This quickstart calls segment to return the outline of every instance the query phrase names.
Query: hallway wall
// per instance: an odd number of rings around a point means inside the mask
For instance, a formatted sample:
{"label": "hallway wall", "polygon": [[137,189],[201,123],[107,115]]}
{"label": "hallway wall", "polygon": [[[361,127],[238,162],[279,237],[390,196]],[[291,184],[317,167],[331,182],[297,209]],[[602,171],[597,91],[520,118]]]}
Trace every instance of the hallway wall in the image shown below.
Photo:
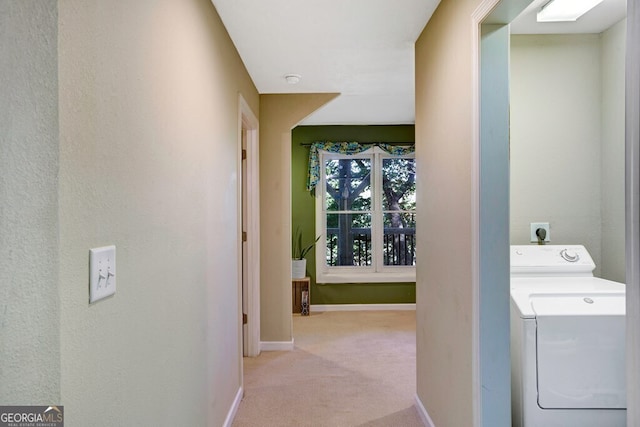
{"label": "hallway wall", "polygon": [[[60,217],[61,393],[68,425],[222,425],[241,386],[240,297],[238,282],[239,244],[239,92],[258,116],[259,96],[210,0],[142,0],[128,3],[99,0],[63,0],[59,1],[60,144],[59,211]],[[117,246],[117,293],[113,297],[88,305],[88,249],[112,244]]]}
{"label": "hallway wall", "polygon": [[260,96],[261,121],[259,134],[260,144],[260,221],[261,231],[260,242],[261,246],[260,301],[260,327],[261,341],[275,343],[283,349],[291,348],[293,344],[292,320],[291,263],[292,249],[291,236],[291,148],[292,128],[309,115],[339,95],[335,93],[313,94],[266,94]]}
{"label": "hallway wall", "polygon": [[60,348],[58,280],[58,213],[57,198],[58,176],[58,112],[57,5],[55,1],[0,1],[0,120],[0,405],[32,404],[57,404],[60,399]]}
{"label": "hallway wall", "polygon": [[416,158],[420,168],[417,186],[417,197],[420,208],[417,215],[418,252],[416,293],[417,345],[417,395],[437,427],[470,426],[474,424],[473,368],[474,358],[473,342],[472,229],[473,214],[472,209],[473,184],[472,180],[473,130],[472,21],[471,15],[482,0],[443,0],[416,43]]}

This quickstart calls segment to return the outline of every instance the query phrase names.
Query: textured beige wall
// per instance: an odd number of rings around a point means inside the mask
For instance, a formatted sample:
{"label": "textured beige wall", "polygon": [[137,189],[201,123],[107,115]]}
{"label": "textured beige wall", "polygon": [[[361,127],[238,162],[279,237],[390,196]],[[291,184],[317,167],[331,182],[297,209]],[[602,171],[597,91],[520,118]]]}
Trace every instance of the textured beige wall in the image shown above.
{"label": "textured beige wall", "polygon": [[260,147],[260,176],[261,274],[260,279],[261,341],[280,342],[288,342],[292,341],[291,285],[291,130],[301,121],[316,110],[339,95],[338,94],[305,94],[261,95],[260,100],[261,119],[259,141]]}
{"label": "textured beige wall", "polygon": [[511,42],[511,244],[529,244],[530,222],[545,221],[551,222],[551,244],[585,244],[597,264],[596,275],[624,282],[624,47],[625,27],[623,22],[602,34],[566,35],[513,35]]}
{"label": "textured beige wall", "polygon": [[[60,264],[62,400],[69,425],[222,425],[241,384],[240,300],[238,270],[238,200],[239,144],[238,93],[242,94],[257,116],[260,99],[210,0],[142,0],[128,3],[103,0],[60,0],[59,7],[60,143]],[[118,292],[112,298],[88,305],[88,249],[111,244],[117,245]]]}
{"label": "textured beige wall", "polygon": [[481,0],[443,0],[416,43],[416,157],[420,167],[418,190],[418,242],[420,249],[417,262],[417,394],[437,427],[473,426],[472,329],[472,189],[472,104],[472,14]]}
{"label": "textured beige wall", "polygon": [[544,221],[551,223],[551,244],[585,244],[599,266],[601,250],[601,185],[602,77],[600,59],[600,37],[596,34],[582,35],[513,35],[511,42],[511,244],[529,244],[530,222]]}
{"label": "textured beige wall", "polygon": [[57,6],[55,1],[0,1],[0,405],[32,404],[45,405],[60,403],[60,351],[58,277],[58,210],[57,206],[58,162],[58,94],[57,59]]}

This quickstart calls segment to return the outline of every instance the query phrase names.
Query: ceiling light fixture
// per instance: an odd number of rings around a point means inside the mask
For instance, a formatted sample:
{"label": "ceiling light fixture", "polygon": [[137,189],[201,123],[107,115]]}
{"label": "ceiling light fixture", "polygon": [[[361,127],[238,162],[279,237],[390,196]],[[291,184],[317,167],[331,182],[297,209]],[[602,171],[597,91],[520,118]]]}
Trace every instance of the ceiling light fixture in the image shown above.
{"label": "ceiling light fixture", "polygon": [[301,80],[301,76],[297,74],[288,74],[284,76],[284,77],[287,82],[288,83],[294,85],[292,84],[297,84]]}
{"label": "ceiling light fixture", "polygon": [[537,22],[560,22],[575,21],[581,16],[602,2],[604,0],[551,0],[543,6],[541,10],[537,14]]}

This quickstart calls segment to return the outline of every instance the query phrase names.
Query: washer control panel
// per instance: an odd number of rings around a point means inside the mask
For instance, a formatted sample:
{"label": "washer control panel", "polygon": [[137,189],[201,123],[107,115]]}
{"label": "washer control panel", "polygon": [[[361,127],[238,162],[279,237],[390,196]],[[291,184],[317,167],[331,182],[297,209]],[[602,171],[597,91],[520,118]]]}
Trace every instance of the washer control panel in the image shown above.
{"label": "washer control panel", "polygon": [[512,275],[592,275],[595,265],[590,255],[585,247],[581,245],[512,245],[510,257]]}

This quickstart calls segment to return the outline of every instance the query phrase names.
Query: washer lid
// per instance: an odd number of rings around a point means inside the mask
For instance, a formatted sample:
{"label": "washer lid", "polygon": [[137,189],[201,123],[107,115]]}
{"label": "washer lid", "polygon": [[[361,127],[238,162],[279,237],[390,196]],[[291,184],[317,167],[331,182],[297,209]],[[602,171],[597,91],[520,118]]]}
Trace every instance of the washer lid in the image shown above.
{"label": "washer lid", "polygon": [[609,315],[620,316],[625,316],[625,296],[618,293],[585,293],[567,294],[544,294],[532,295],[530,298],[532,308],[537,318],[544,316],[605,316]]}
{"label": "washer lid", "polygon": [[531,297],[531,303],[537,315],[536,320],[538,399],[539,406],[545,409],[582,409],[586,408],[611,409],[622,409],[626,408],[625,321],[625,296],[618,294],[586,294],[584,295],[541,295]]}
{"label": "washer lid", "polygon": [[[546,301],[555,296],[576,296],[578,301],[585,297],[593,297],[593,295],[621,295],[624,299],[625,289],[625,284],[594,277],[523,277],[515,278],[511,277],[511,303],[517,315],[522,318],[535,318],[537,313],[552,314],[572,313],[579,314],[579,309],[590,310],[589,314],[604,307],[601,303],[593,307],[585,307],[581,304],[576,304],[574,308],[566,309],[561,305],[570,300],[554,301]],[[545,297],[538,304],[535,310],[532,301],[537,297]]]}

